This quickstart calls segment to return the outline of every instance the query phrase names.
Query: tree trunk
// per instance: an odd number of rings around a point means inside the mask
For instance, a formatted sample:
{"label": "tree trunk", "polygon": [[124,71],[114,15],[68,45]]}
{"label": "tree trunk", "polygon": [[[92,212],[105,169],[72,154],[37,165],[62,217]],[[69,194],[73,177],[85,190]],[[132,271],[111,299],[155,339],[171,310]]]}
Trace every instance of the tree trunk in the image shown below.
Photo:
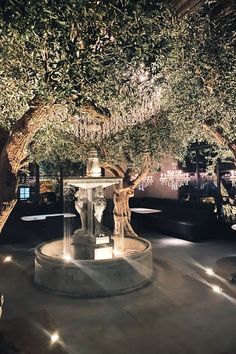
{"label": "tree trunk", "polygon": [[[17,121],[13,127],[12,132],[6,142],[5,134],[1,129],[0,134],[0,138],[2,138],[4,134],[4,139],[1,139],[0,146],[0,234],[8,218],[16,203],[17,199],[16,195],[17,189],[17,174],[26,156],[27,148],[33,137],[49,117],[58,112],[64,105],[53,102],[47,105],[41,102],[36,97],[31,101],[29,110]],[[110,116],[109,112],[97,106],[93,103],[84,107],[92,114],[93,112],[93,117],[97,119],[107,120]]]}
{"label": "tree trunk", "polygon": [[129,188],[125,188],[120,190],[116,190],[114,196],[114,209],[113,213],[114,215],[115,229],[114,233],[119,235],[120,226],[122,225],[123,226],[124,234],[125,237],[138,237],[138,236],[133,229],[130,223],[131,217],[131,212],[129,208],[129,198],[134,196],[134,191],[130,186]]}
{"label": "tree trunk", "polygon": [[15,124],[11,134],[0,152],[0,232],[1,232],[8,218],[16,203],[17,199],[16,193],[17,191],[17,173],[26,154],[27,148],[33,137],[42,126],[46,120],[53,112],[55,107],[54,102],[47,106],[46,106],[34,98],[28,110]]}
{"label": "tree trunk", "polygon": [[124,185],[122,189],[116,188],[114,195],[114,212],[113,210],[114,215],[115,229],[114,233],[118,234],[120,229],[120,225],[123,224],[124,230],[124,237],[132,237],[136,238],[139,237],[135,232],[132,227],[130,223],[131,217],[131,212],[129,206],[129,199],[134,196],[134,190],[138,185],[147,175],[150,169],[150,165],[151,163],[149,155],[145,155],[141,170],[137,177],[133,180],[131,180],[131,176],[128,170],[124,171],[120,166],[111,166],[105,163],[103,167],[111,172],[117,177],[123,177],[123,183]]}

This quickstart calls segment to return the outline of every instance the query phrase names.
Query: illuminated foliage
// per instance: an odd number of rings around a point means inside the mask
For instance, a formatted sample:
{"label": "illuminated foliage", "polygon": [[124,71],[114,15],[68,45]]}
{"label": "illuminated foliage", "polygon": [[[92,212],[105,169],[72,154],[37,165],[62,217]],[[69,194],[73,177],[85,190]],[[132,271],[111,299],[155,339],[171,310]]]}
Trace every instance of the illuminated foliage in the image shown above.
{"label": "illuminated foliage", "polygon": [[189,17],[180,22],[176,36],[175,46],[169,55],[163,72],[166,82],[166,89],[163,95],[162,106],[175,126],[182,127],[183,134],[188,136],[189,140],[204,140],[214,144],[224,153],[230,151],[232,156],[236,157],[236,144],[235,104],[236,74],[235,43],[235,12],[229,8],[222,9],[220,13],[212,15],[209,7],[204,7],[199,13]]}
{"label": "illuminated foliage", "polygon": [[[0,6],[0,129],[2,138],[0,155],[1,177],[6,184],[10,174],[14,181],[30,141],[31,158],[41,161],[85,160],[91,147],[95,145],[104,159],[136,168],[140,167],[142,158],[148,155],[155,166],[166,153],[181,158],[189,142],[205,140],[226,148],[236,157],[236,135],[234,119],[235,83],[234,26],[235,12],[225,12],[211,17],[211,1],[196,14],[175,20],[167,7],[169,1],[141,0],[45,0],[38,1],[22,0],[3,0]],[[11,135],[7,143],[8,150],[3,148],[7,133]],[[15,192],[15,184],[11,191],[10,205]],[[0,195],[0,203],[10,202]],[[30,138],[23,138],[26,131]],[[28,115],[29,107],[33,117]]]}
{"label": "illuminated foliage", "polygon": [[[123,110],[128,111],[140,96],[140,84],[148,79],[153,78],[152,86],[148,86],[149,92],[155,84],[156,76],[164,64],[170,48],[169,34],[172,27],[171,17],[161,2],[156,5],[156,1],[122,1],[118,0],[112,1],[43,0],[39,2],[26,0],[18,0],[14,1],[5,0],[0,9],[0,49],[1,53],[0,60],[1,73],[0,94],[1,113],[0,124],[10,129],[13,122],[23,114],[32,97],[36,95],[42,100],[47,102],[52,100],[70,105],[73,110],[73,114],[80,112],[80,107],[88,102],[105,108],[105,113],[117,113],[122,102]],[[147,91],[143,84],[142,89],[143,93]]]}

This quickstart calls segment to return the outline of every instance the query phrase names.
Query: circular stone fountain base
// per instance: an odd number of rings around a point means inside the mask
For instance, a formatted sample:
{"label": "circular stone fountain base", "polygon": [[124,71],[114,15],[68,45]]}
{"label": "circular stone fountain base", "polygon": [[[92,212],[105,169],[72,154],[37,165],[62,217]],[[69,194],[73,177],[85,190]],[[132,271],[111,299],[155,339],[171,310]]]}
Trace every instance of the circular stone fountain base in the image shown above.
{"label": "circular stone fountain base", "polygon": [[35,267],[35,283],[44,289],[51,292],[64,295],[79,297],[95,297],[119,294],[134,290],[141,287],[151,280],[153,268],[152,253],[152,248],[150,242],[144,239],[124,238],[124,244],[125,256],[111,259],[101,260],[75,260],[68,262],[62,259],[61,251],[63,247],[63,241],[59,240],[48,242],[41,244],[36,248]]}

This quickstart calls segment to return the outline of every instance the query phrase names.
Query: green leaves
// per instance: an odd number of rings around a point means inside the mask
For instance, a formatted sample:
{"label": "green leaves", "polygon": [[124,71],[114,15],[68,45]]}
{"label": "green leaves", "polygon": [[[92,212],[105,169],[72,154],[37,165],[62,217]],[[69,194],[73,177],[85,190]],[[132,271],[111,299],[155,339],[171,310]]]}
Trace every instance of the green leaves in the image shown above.
{"label": "green leaves", "polygon": [[[1,8],[0,19],[0,105],[1,109],[0,124],[10,130],[15,121],[24,113],[31,98],[36,94],[45,102],[52,100],[65,103],[65,115],[59,116],[35,137],[33,152],[38,159],[65,159],[67,155],[73,160],[84,159],[91,144],[104,145],[109,153],[109,158],[138,165],[143,154],[148,152],[157,162],[167,152],[181,157],[188,143],[196,138],[205,140],[206,136],[201,124],[210,119],[214,127],[222,128],[225,137],[231,141],[235,139],[234,109],[235,95],[235,57],[233,51],[233,20],[229,17],[219,25],[216,18],[210,21],[200,13],[192,17],[174,21],[166,5],[166,1],[129,0],[125,1],[45,0],[40,1],[6,0]],[[92,101],[110,111],[112,128],[104,127],[108,131],[107,135],[86,137],[78,135],[79,129],[83,133],[83,120],[89,119],[81,110],[82,102]],[[65,117],[69,119],[72,111],[77,116],[72,123],[66,121]],[[161,95],[161,112],[159,112],[159,101]],[[159,88],[162,94],[155,94]]]}
{"label": "green leaves", "polygon": [[[121,91],[121,83],[119,79],[128,68],[131,63],[135,65],[141,61],[149,64],[155,61],[161,52],[161,45],[157,45],[162,39],[170,25],[170,19],[164,9],[161,14],[159,6],[150,6],[142,2],[121,4],[119,0],[115,6],[113,1],[59,1],[50,1],[34,2],[19,0],[14,2],[6,1],[3,10],[0,24],[3,34],[8,37],[15,35],[15,48],[19,59],[18,66],[24,66],[26,58],[29,70],[46,83],[45,90],[53,90],[55,95],[59,92],[65,91],[65,98],[68,94],[68,86],[79,91],[80,96],[93,96],[95,100],[100,100],[104,93],[111,90],[111,97]],[[13,50],[7,53],[9,63],[15,56]],[[132,82],[127,82],[126,85],[132,86]],[[160,27],[163,33],[160,39]]]}
{"label": "green leaves", "polygon": [[227,143],[232,142],[236,140],[236,125],[233,123],[235,118],[234,107],[235,103],[235,70],[236,64],[234,50],[231,45],[233,38],[232,23],[235,18],[235,13],[231,13],[230,18],[228,18],[227,12],[213,18],[203,15],[201,11],[193,16],[182,20],[176,24],[175,37],[170,55],[168,56],[166,64],[163,71],[166,81],[165,89],[163,93],[162,108],[171,119],[174,125],[180,127],[182,124],[182,129],[189,138],[189,141],[204,139],[217,144],[213,135],[203,129],[203,123],[211,121],[213,132],[220,128]]}

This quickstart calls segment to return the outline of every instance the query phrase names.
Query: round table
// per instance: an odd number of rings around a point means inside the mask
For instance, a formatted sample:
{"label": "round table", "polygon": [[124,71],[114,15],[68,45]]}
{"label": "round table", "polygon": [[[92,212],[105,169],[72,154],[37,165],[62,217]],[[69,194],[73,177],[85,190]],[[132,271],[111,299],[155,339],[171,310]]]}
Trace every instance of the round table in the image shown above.
{"label": "round table", "polygon": [[21,217],[21,220],[26,221],[37,221],[44,220],[49,217],[62,216],[66,217],[64,218],[71,217],[76,217],[76,215],[72,213],[57,213],[55,214],[45,214],[35,215],[25,216]]}
{"label": "round table", "polygon": [[231,226],[231,230],[232,228],[235,232],[236,230],[236,224],[234,224]]}
{"label": "round table", "polygon": [[141,215],[140,219],[138,223],[139,223],[140,232],[144,231],[143,230],[143,217],[145,214],[158,213],[162,212],[162,210],[158,209],[144,208],[138,207],[136,208],[130,208],[130,211],[134,213],[139,214]]}

